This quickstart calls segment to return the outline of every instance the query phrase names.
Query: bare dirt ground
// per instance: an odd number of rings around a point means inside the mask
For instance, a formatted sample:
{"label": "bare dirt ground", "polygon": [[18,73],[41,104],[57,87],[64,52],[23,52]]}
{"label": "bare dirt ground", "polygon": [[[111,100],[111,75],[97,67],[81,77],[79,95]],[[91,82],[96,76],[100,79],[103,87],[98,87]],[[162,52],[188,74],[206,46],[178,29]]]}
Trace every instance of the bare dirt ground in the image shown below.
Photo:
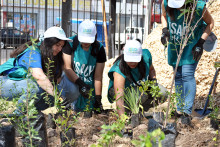
{"label": "bare dirt ground", "polygon": [[[178,147],[207,147],[220,146],[220,136],[210,125],[210,118],[206,117],[201,120],[195,117],[194,117],[192,121],[192,127],[187,126],[183,125],[177,120],[175,121],[171,119],[167,122],[176,122],[178,134],[175,141],[175,145]],[[202,57],[200,61],[195,74],[197,85],[197,90],[195,102],[195,108],[203,108],[215,73],[214,62],[220,61],[219,57],[220,53],[220,41],[218,42],[218,46],[215,52],[204,52]],[[156,70],[157,74],[157,78],[158,82],[170,90],[171,86],[171,82],[173,71],[171,67],[167,63],[167,59],[164,54],[164,48],[160,41],[162,26],[158,24],[157,28],[155,28],[152,32],[145,40],[143,44],[143,48],[149,49],[152,55],[153,60],[153,64]],[[105,115],[93,115],[93,118],[87,118],[79,117],[77,122],[74,126],[76,129],[76,146],[81,147],[86,147],[96,143],[100,136],[101,126],[104,124],[111,124],[115,119],[114,117]],[[109,80],[107,74],[115,59],[111,59],[107,61],[104,72],[103,81],[103,97],[102,102],[105,109],[115,108],[115,103],[111,104],[108,101],[106,97],[107,93],[107,89]],[[220,5],[220,1],[216,0],[208,9],[215,21],[215,26],[213,30],[219,40],[220,40],[220,10],[219,9]],[[147,129],[148,119],[143,118],[141,125],[133,129],[133,139],[138,139],[138,136],[142,134],[146,134]],[[220,107],[220,77],[218,77],[215,86],[213,94],[213,99],[216,107]],[[130,138],[124,138],[116,137],[113,142],[112,146],[117,147],[123,147],[132,146]],[[55,133],[55,136],[49,137],[50,147],[60,146],[59,133]],[[167,107],[167,103],[165,103],[163,107]],[[218,139],[216,142],[214,138]]]}
{"label": "bare dirt ground", "polygon": [[[169,119],[168,122],[176,122],[178,134],[176,138],[175,143],[176,147],[209,147],[220,146],[220,135],[211,127],[210,123],[210,119],[208,116],[200,120],[195,116],[192,121],[192,126],[186,126],[182,124],[177,120]],[[204,52],[202,57],[197,68],[196,73],[197,90],[195,102],[195,108],[203,108],[207,97],[208,93],[210,87],[215,73],[214,62],[220,61],[219,57],[220,53],[220,41],[218,42],[218,46],[215,52]],[[167,59],[164,55],[163,46],[160,42],[160,38],[161,34],[162,26],[159,24],[145,40],[143,44],[143,48],[149,49],[152,55],[153,60],[153,64],[156,70],[157,74],[157,78],[158,82],[170,90],[171,86],[171,82],[173,71],[171,67],[167,63]],[[75,146],[80,147],[87,147],[93,144],[97,144],[97,141],[100,137],[101,126],[105,124],[110,124],[115,121],[115,117],[111,115],[94,115],[90,118],[85,118],[81,115],[77,119],[78,121],[72,126],[76,128],[76,139]],[[110,59],[106,64],[103,79],[103,91],[102,95],[103,97],[102,102],[105,109],[110,109],[115,108],[115,103],[111,104],[108,101],[106,97],[107,93],[107,89],[109,80],[107,74],[109,70],[115,59]],[[213,30],[219,41],[220,39],[220,11],[219,9],[220,5],[220,1],[216,0],[212,5],[209,10],[213,17],[215,21],[215,27]],[[48,142],[50,147],[60,147],[61,143],[58,130],[49,128],[47,130]],[[137,139],[142,134],[146,134],[148,126],[148,119],[142,117],[141,125],[133,129],[133,139]],[[116,137],[111,145],[111,146],[116,147],[124,147],[133,146],[130,138],[124,138]],[[218,77],[215,86],[213,94],[213,99],[216,107],[220,107],[220,77]],[[45,114],[51,113],[50,109],[46,111],[45,110]],[[167,106],[167,102],[161,107],[166,108]],[[20,146],[18,141],[16,146]],[[160,108],[155,111],[161,110]]]}

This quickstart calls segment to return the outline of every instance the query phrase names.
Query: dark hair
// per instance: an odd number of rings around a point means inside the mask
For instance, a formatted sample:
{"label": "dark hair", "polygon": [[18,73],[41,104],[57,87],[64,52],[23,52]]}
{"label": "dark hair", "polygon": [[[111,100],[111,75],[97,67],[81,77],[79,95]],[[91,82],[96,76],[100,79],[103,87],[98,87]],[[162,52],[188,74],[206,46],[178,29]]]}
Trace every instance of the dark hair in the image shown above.
{"label": "dark hair", "polygon": [[[60,41],[61,40],[55,37],[50,37],[52,38],[45,38],[43,42],[42,42],[40,46],[36,46],[39,48],[40,48],[41,54],[42,66],[44,73],[47,73],[47,75],[51,82],[54,81],[55,83],[60,76],[61,76],[62,72],[62,68],[64,63],[62,57],[62,52],[60,52],[55,56],[53,56],[53,52],[52,47],[54,45]],[[28,41],[27,43],[23,44],[20,46],[14,51],[10,54],[11,59],[12,58],[15,58],[26,49],[28,48],[26,47],[33,45],[32,41]],[[46,65],[49,63],[49,60],[53,61],[50,66],[49,70],[51,71],[49,73],[48,69]],[[34,41],[36,42],[36,43],[40,41],[38,40]],[[58,71],[56,70],[59,69]],[[67,44],[66,42],[65,44]]]}
{"label": "dark hair", "polygon": [[[121,62],[119,64],[119,68],[123,74],[127,77],[129,81],[134,81],[132,79],[131,69],[128,65],[124,59],[124,54],[121,55],[115,60],[114,65],[117,61]],[[137,68],[138,66],[138,70],[140,74],[139,80],[142,80],[145,76],[146,78],[146,68],[145,64],[146,64],[143,59],[143,58],[142,56],[140,63],[139,61]]]}
{"label": "dark hair", "polygon": [[[172,8],[167,5],[167,6],[166,10],[171,20],[172,21],[176,21],[174,16],[175,12],[174,12],[176,8]],[[190,11],[192,10],[193,6],[193,2],[189,2],[189,3],[183,5],[183,8],[187,9],[191,9],[190,10],[189,12],[185,13],[185,17],[189,15],[189,17],[187,21],[191,20],[190,19],[190,14],[191,12]]]}
{"label": "dark hair", "polygon": [[[45,38],[43,42],[41,43],[40,47],[41,53],[41,57],[43,70],[47,75],[49,77],[50,81],[52,81],[56,82],[59,77],[61,76],[62,72],[62,68],[64,63],[62,57],[62,52],[60,52],[55,56],[53,56],[53,52],[52,47],[54,45],[60,41],[62,41],[61,40],[55,37],[50,37],[52,38]],[[46,65],[51,62],[48,61],[53,61],[49,67],[49,70],[48,67]],[[58,71],[56,70],[59,69]],[[67,44],[66,42],[65,44]]]}

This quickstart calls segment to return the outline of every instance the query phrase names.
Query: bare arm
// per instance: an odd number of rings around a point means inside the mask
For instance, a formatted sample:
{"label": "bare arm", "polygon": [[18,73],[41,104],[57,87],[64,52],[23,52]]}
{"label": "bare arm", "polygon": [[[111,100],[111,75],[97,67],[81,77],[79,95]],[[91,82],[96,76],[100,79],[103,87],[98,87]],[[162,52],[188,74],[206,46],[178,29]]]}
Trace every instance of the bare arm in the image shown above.
{"label": "bare arm", "polygon": [[71,66],[71,62],[72,58],[71,60],[71,55],[70,55],[63,53],[64,67],[64,69],[65,73],[70,81],[75,82],[78,78],[78,77],[74,71],[73,70]]}
{"label": "bare arm", "polygon": [[119,116],[120,116],[125,113],[124,102],[123,98],[124,94],[125,80],[125,78],[121,75],[116,72],[113,73],[114,79],[114,89],[116,96],[116,105]]}
{"label": "bare arm", "polygon": [[44,73],[42,69],[40,68],[32,68],[31,73],[32,75],[36,80],[39,86],[49,94],[53,96],[54,96],[54,89],[52,84],[48,78]]}
{"label": "bare arm", "polygon": [[156,77],[156,72],[154,68],[153,63],[150,67],[149,76],[150,79],[155,79]]}
{"label": "bare arm", "polygon": [[206,7],[204,7],[203,12],[204,13],[203,20],[206,22],[207,26],[204,32],[201,37],[202,39],[206,40],[214,26],[214,20],[210,14]]}
{"label": "bare arm", "polygon": [[103,72],[105,64],[106,63],[97,63],[96,65],[94,79],[95,93],[97,95],[101,95],[102,93],[102,82]]}
{"label": "bare arm", "polygon": [[164,8],[164,3],[163,0],[161,5],[162,7],[162,12],[161,19],[163,29],[165,27],[167,27],[166,13],[165,6]]}

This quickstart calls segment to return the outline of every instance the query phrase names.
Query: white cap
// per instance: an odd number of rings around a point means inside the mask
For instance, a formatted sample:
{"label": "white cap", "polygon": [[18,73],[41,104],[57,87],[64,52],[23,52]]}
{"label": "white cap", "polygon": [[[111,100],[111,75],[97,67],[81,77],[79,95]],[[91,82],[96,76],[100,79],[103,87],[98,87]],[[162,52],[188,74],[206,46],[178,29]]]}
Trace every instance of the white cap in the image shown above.
{"label": "white cap", "polygon": [[59,27],[54,26],[52,27],[51,27],[45,31],[44,35],[44,39],[47,38],[55,37],[61,40],[66,40],[70,42],[72,42],[72,40],[66,37],[66,35],[63,29]]}
{"label": "white cap", "polygon": [[93,43],[95,40],[95,36],[97,32],[96,33],[96,28],[95,24],[91,21],[90,20],[86,20],[82,22],[79,26],[78,35],[78,39],[80,42],[87,43]]}
{"label": "white cap", "polygon": [[140,42],[136,40],[128,40],[125,45],[124,50],[124,60],[127,62],[140,62],[142,57],[142,46]]}
{"label": "white cap", "polygon": [[168,0],[168,6],[172,8],[180,8],[184,5],[185,1],[186,0]]}

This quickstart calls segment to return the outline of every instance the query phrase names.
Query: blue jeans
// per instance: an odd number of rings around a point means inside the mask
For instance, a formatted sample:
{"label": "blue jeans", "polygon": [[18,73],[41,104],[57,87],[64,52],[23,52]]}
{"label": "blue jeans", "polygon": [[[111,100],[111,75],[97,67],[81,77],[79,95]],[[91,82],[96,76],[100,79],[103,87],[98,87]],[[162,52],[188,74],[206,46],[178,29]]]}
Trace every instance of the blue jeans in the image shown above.
{"label": "blue jeans", "polygon": [[184,113],[190,114],[192,113],[192,109],[196,93],[196,82],[194,74],[198,63],[196,63],[192,64],[179,66],[177,69],[177,72],[175,78],[175,91],[178,96],[177,97],[177,111],[186,112]]}
{"label": "blue jeans", "polygon": [[[15,81],[10,79],[6,76],[0,76],[0,89],[1,97],[10,101],[15,98],[19,98],[18,101],[17,108],[14,113],[18,114],[21,113],[22,106],[25,102],[27,98],[31,98],[36,97],[35,105],[37,110],[39,111],[47,109],[49,106],[53,106],[54,104],[54,99],[52,96],[48,96],[49,98],[49,102],[50,104],[45,103],[43,92],[44,93],[46,92],[41,88],[39,86],[34,80],[27,78],[19,81]],[[57,86],[57,89],[59,90],[62,88],[59,86]]]}
{"label": "blue jeans", "polygon": [[59,84],[60,87],[62,87],[62,89],[65,94],[65,96],[69,101],[70,102],[72,103],[72,109],[76,110],[75,105],[77,102],[77,100],[80,95],[79,89],[78,85],[77,85],[69,80],[67,76],[66,77],[65,73],[63,73],[61,81]]}

